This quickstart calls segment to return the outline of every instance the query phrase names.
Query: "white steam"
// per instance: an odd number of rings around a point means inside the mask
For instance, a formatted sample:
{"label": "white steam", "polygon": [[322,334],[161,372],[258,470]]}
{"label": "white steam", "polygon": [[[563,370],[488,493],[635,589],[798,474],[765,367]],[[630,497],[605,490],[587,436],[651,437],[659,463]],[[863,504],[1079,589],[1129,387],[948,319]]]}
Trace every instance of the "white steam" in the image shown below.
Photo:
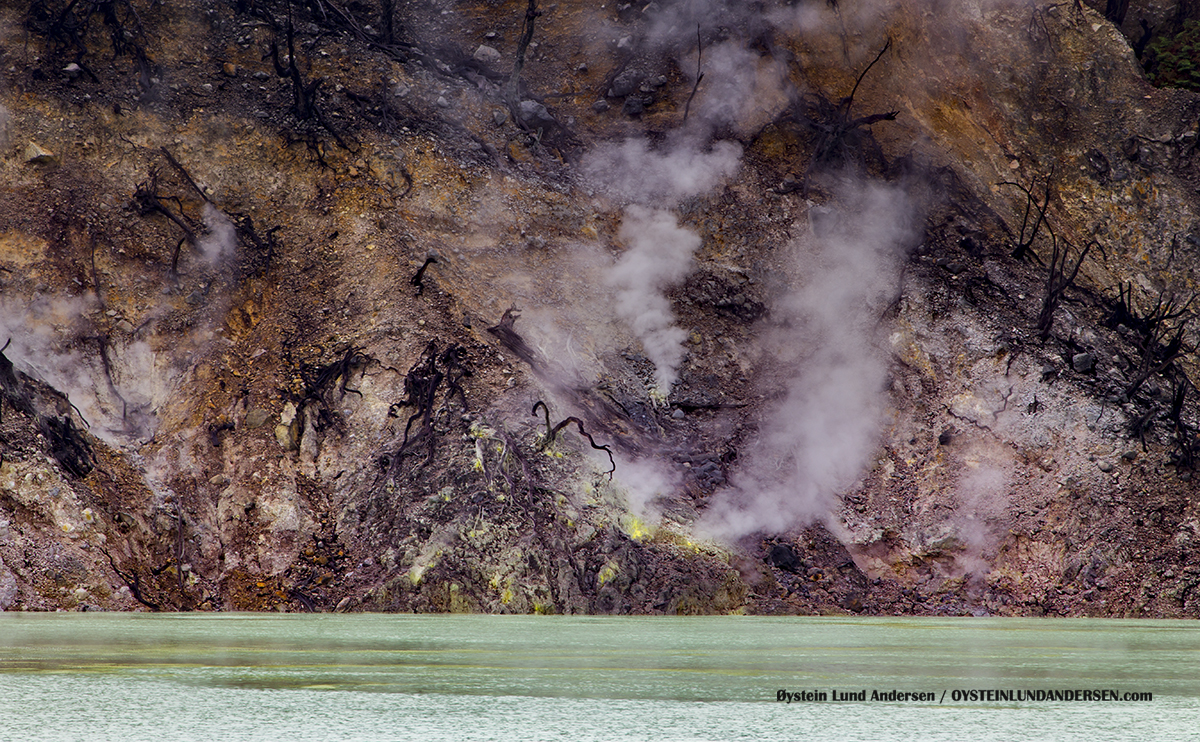
{"label": "white steam", "polygon": [[677,379],[677,371],[685,353],[683,344],[688,332],[676,326],[669,299],[664,292],[665,288],[684,279],[691,270],[693,255],[701,243],[699,236],[689,230],[679,227],[674,216],[669,212],[632,206],[627,209],[617,236],[629,247],[610,272],[607,283],[613,288],[616,312],[630,327],[641,342],[646,356],[655,366],[655,379],[658,393],[666,396]]}
{"label": "white steam", "polygon": [[218,267],[235,254],[237,243],[237,235],[235,227],[224,213],[206,201],[204,205],[202,217],[207,232],[198,240],[197,247],[205,261],[212,267]]}
{"label": "white steam", "polygon": [[109,362],[107,371],[100,355],[99,335],[86,315],[96,307],[95,299],[89,297],[41,297],[29,303],[0,302],[0,344],[9,343],[4,353],[18,371],[47,384],[65,395],[87,424],[91,433],[110,443],[152,433],[154,409],[165,401],[171,390],[160,382],[163,372],[158,357],[144,341],[114,341],[105,349]]}
{"label": "white steam", "polygon": [[[719,128],[732,128],[741,137],[751,137],[776,118],[791,103],[786,65],[773,57],[763,55],[746,47],[742,41],[730,40],[703,50],[701,70],[703,77],[696,89],[696,95],[689,112],[688,126],[690,131],[703,133]],[[695,54],[679,61],[680,66],[694,76],[696,69]]]}
{"label": "white steam", "polygon": [[882,348],[879,325],[882,312],[896,291],[902,250],[913,234],[913,210],[902,191],[880,185],[846,186],[834,211],[810,211],[813,234],[795,245],[796,286],[770,309],[777,326],[763,338],[775,365],[789,373],[784,396],[767,417],[740,470],[733,475],[731,488],[716,494],[700,529],[718,537],[737,538],[757,531],[780,532],[828,514],[835,492],[853,483],[876,447],[882,412],[887,355]]}
{"label": "white steam", "polygon": [[[627,208],[617,237],[629,248],[610,270],[606,282],[613,291],[614,313],[626,323],[641,342],[646,356],[655,364],[656,393],[667,396],[678,377],[678,369],[684,355],[685,330],[677,327],[666,290],[683,281],[692,270],[693,256],[702,243],[698,235],[679,225],[671,212],[632,204]],[[734,174],[740,165],[741,147],[735,143],[719,141],[703,152],[692,138],[678,136],[661,149],[652,149],[645,141],[631,138],[619,144],[601,145],[584,157],[584,167],[592,181],[627,199],[669,207],[683,199],[702,194]]]}
{"label": "white steam", "polygon": [[584,172],[593,182],[631,201],[672,206],[681,200],[707,192],[722,180],[735,174],[739,166],[742,151],[740,145],[726,141],[715,142],[709,151],[702,151],[694,141],[681,139],[670,143],[666,148],[655,150],[643,139],[631,138],[619,143],[602,144],[583,157]]}
{"label": "white steam", "polygon": [[4,353],[18,371],[39,379],[67,394],[76,406],[96,419],[102,416],[93,399],[89,400],[84,392],[96,386],[81,353],[67,345],[66,339],[82,334],[85,315],[96,303],[89,297],[37,297],[29,302],[0,300],[0,346],[9,344]]}
{"label": "white steam", "polygon": [[962,544],[962,551],[956,555],[955,561],[964,574],[980,576],[989,572],[988,551],[996,545],[997,538],[989,522],[1006,511],[1010,503],[1012,471],[1014,464],[1010,453],[997,446],[978,444],[967,455],[957,483],[957,505],[953,518],[953,526]]}
{"label": "white steam", "polygon": [[650,523],[656,523],[662,518],[657,500],[668,498],[680,485],[682,477],[678,471],[662,465],[662,462],[651,459],[627,459],[617,455],[615,477],[625,491],[630,512]]}

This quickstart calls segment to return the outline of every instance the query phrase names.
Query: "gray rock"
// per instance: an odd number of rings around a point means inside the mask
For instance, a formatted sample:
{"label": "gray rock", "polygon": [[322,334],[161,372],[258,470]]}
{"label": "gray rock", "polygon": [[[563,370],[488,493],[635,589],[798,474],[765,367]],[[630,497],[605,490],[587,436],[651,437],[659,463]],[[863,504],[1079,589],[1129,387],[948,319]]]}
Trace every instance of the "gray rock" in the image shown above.
{"label": "gray rock", "polygon": [[1110,461],[1102,460],[1096,463],[1099,470],[1105,473],[1109,473],[1114,470],[1114,466]]}
{"label": "gray rock", "polygon": [[474,51],[473,58],[478,61],[487,64],[493,64],[497,62],[501,59],[501,53],[496,49],[490,46],[485,45],[481,45]]}
{"label": "gray rock", "polygon": [[630,97],[626,99],[622,108],[622,113],[633,118],[640,115],[645,111],[645,105],[643,101],[636,97]]}
{"label": "gray rock", "polygon": [[686,417],[686,413],[681,409],[677,409],[672,413],[671,417],[676,420],[681,420]]}
{"label": "gray rock", "polygon": [[450,106],[450,102],[443,96],[439,96],[436,100],[436,105],[443,108],[447,108]]}
{"label": "gray rock", "polygon": [[609,110],[611,108],[610,104],[606,101],[601,99],[594,102],[592,106],[592,110],[597,113],[602,113]]}
{"label": "gray rock", "polygon": [[497,109],[493,111],[492,118],[494,123],[498,126],[502,125],[508,121],[508,113],[503,109]]}
{"label": "gray rock", "polygon": [[16,578],[13,574],[1,560],[0,562],[0,611],[7,610],[14,602],[19,592]]}
{"label": "gray rock", "polygon": [[532,129],[542,129],[547,130],[557,125],[556,121],[543,104],[530,100],[524,100],[518,106],[518,114],[523,122]]}
{"label": "gray rock", "polygon": [[644,73],[639,70],[633,69],[626,69],[615,78],[609,91],[609,97],[615,97],[622,98],[629,95],[637,89],[644,77]]}
{"label": "gray rock", "polygon": [[1095,365],[1095,359],[1090,353],[1080,353],[1073,356],[1071,360],[1072,366],[1075,371],[1079,373],[1086,373],[1092,370]]}
{"label": "gray rock", "polygon": [[256,408],[247,412],[245,419],[245,424],[250,428],[258,428],[263,426],[270,418],[270,412],[264,409]]}

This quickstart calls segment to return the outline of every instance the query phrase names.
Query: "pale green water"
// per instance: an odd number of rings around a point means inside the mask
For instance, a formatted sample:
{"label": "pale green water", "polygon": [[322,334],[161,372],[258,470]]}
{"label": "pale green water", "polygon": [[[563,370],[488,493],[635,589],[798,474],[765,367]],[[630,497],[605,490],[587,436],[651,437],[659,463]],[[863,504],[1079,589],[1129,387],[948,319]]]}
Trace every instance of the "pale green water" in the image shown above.
{"label": "pale green water", "polygon": [[[714,617],[668,618],[189,614],[0,614],[0,740],[214,741],[275,740],[837,740],[1200,740],[1200,623],[1180,621]],[[1150,701],[953,701],[953,691],[969,689],[1038,690],[1099,689],[1154,694]],[[923,702],[777,702],[777,690],[930,691],[938,700]]]}

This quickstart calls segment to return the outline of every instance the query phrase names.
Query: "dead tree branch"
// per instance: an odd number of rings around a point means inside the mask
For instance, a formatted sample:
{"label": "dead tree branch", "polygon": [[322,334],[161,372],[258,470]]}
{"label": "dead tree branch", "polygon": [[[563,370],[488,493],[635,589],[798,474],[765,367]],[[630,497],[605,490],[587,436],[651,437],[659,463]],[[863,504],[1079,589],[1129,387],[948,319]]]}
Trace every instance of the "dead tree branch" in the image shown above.
{"label": "dead tree branch", "polygon": [[426,259],[422,265],[410,280],[410,284],[416,287],[418,297],[422,294],[425,286],[424,281],[424,274],[430,265],[438,262],[437,256],[431,254]]}
{"label": "dead tree branch", "polygon": [[138,602],[156,612],[162,610],[160,605],[149,600],[143,596],[141,589],[140,579],[137,573],[133,571],[127,572],[117,567],[115,560],[109,551],[104,547],[100,547],[101,552],[106,556],[114,573],[117,574],[129,589],[131,594]]}
{"label": "dead tree branch", "polygon": [[687,122],[691,104],[696,94],[698,87],[704,76],[701,70],[702,54],[702,46],[701,27],[697,23],[697,69],[695,82],[687,100],[684,113],[683,122]]}
{"label": "dead tree branch", "polygon": [[160,148],[160,151],[172,166],[196,192],[205,203],[212,203],[207,195],[197,184],[190,174],[168,150],[165,146]]}
{"label": "dead tree branch", "polygon": [[[1040,205],[1033,191],[1036,186],[1036,178],[1028,187],[1016,182],[1006,181],[999,184],[1013,186],[1021,190],[1026,195],[1026,202],[1020,232],[1015,246],[1011,254],[1014,259],[1024,259],[1027,253],[1033,256],[1034,260],[1040,260],[1031,249],[1033,243],[1037,236],[1042,225],[1047,224],[1046,217],[1051,195],[1051,185],[1053,174],[1046,179],[1042,201]],[[1035,217],[1031,227],[1029,223],[1031,212],[1035,212]]]}
{"label": "dead tree branch", "polygon": [[[1140,354],[1136,371],[1124,393],[1125,397],[1132,398],[1148,379],[1167,370],[1174,362],[1188,351],[1183,341],[1187,323],[1193,317],[1190,308],[1196,298],[1195,294],[1181,305],[1175,296],[1166,296],[1162,293],[1157,297],[1154,308],[1143,317],[1139,317],[1137,308],[1132,296],[1132,283],[1128,287],[1120,286],[1117,304],[1104,323],[1113,328],[1123,325],[1133,331],[1133,340]],[[1173,328],[1169,322],[1176,322]]]}
{"label": "dead tree branch", "polygon": [[[171,262],[171,275],[177,276],[178,261],[182,245],[185,241],[194,247],[197,243],[197,230],[183,212],[182,204],[177,197],[164,197],[159,191],[159,171],[156,166],[150,172],[148,179],[137,185],[132,199],[143,217],[154,212],[163,215],[177,226],[185,234],[174,249]],[[167,205],[167,201],[174,201],[178,210],[178,215]]]}
{"label": "dead tree branch", "polygon": [[513,70],[505,89],[505,99],[514,121],[521,123],[520,111],[518,106],[520,97],[520,78],[525,62],[525,57],[534,33],[535,21],[541,14],[537,6],[537,0],[527,0],[527,5],[524,17],[522,31],[519,41]]}
{"label": "dead tree branch", "polygon": [[1051,262],[1041,309],[1037,321],[1040,340],[1044,341],[1049,338],[1053,322],[1053,315],[1061,299],[1063,292],[1072,285],[1091,247],[1097,243],[1093,240],[1082,249],[1074,266],[1068,272],[1067,265],[1071,245],[1051,232],[1052,248]]}
{"label": "dead tree branch", "polygon": [[892,41],[889,36],[882,48],[874,59],[863,70],[858,76],[850,94],[842,100],[840,105],[844,106],[845,115],[848,117],[857,91],[862,81],[874,65],[879,62],[886,53],[891,47]]}
{"label": "dead tree branch", "polygon": [[[318,79],[310,83],[306,82],[297,64],[291,3],[289,1],[285,40],[287,47],[287,65],[282,64],[278,40],[272,40],[269,51],[277,77],[290,81],[293,95],[292,115],[300,122],[313,121],[327,132],[342,149],[352,152],[356,151],[357,147],[351,147],[325,116],[319,104],[319,90],[322,80]],[[310,149],[316,148],[313,143],[309,142]],[[322,156],[318,159],[325,164]]]}
{"label": "dead tree branch", "polygon": [[515,320],[520,316],[515,307],[511,307],[505,311],[499,324],[493,327],[488,328],[488,332],[500,339],[501,343],[520,358],[536,370],[541,367],[536,353],[514,329]]}
{"label": "dead tree branch", "polygon": [[864,135],[863,129],[876,123],[893,120],[900,114],[897,110],[851,118],[850,114],[858,88],[867,74],[892,46],[889,37],[877,55],[857,77],[852,92],[835,104],[818,95],[800,98],[783,118],[810,130],[815,136],[813,152],[801,181],[806,192],[809,180],[813,173],[830,165],[863,166],[863,153],[870,141],[869,134]]}
{"label": "dead tree branch", "polygon": [[[411,448],[422,446],[426,449],[425,464],[431,460],[434,452],[434,420],[437,395],[440,387],[445,380],[448,390],[444,398],[444,404],[448,404],[457,393],[464,409],[468,406],[460,383],[466,372],[463,363],[463,348],[454,344],[439,354],[436,341],[431,340],[423,355],[423,359],[414,365],[406,375],[404,383],[406,398],[390,406],[388,415],[397,418],[399,410],[405,407],[416,408],[406,421],[402,444],[388,463],[389,476],[398,468],[402,459]],[[419,425],[414,432],[413,425],[419,421]]]}
{"label": "dead tree branch", "polygon": [[607,473],[611,479],[616,468],[612,450],[608,445],[597,444],[594,438],[585,430],[583,422],[579,418],[571,416],[564,419],[554,426],[550,427],[550,416],[549,409],[544,401],[538,400],[532,408],[532,415],[536,417],[539,406],[543,410],[548,431],[542,444],[542,450],[552,445],[559,432],[570,423],[575,423],[580,434],[586,438],[593,449],[604,451],[609,457],[611,468]]}

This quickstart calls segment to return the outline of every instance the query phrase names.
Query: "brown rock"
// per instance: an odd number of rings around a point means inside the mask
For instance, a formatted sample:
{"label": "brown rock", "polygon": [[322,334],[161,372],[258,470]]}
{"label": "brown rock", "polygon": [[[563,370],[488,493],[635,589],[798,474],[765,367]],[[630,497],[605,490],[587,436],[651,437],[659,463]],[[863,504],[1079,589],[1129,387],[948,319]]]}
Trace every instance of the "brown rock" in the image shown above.
{"label": "brown rock", "polygon": [[23,151],[23,158],[26,163],[43,165],[57,163],[58,157],[50,151],[45,149],[36,143],[31,141],[26,146]]}

